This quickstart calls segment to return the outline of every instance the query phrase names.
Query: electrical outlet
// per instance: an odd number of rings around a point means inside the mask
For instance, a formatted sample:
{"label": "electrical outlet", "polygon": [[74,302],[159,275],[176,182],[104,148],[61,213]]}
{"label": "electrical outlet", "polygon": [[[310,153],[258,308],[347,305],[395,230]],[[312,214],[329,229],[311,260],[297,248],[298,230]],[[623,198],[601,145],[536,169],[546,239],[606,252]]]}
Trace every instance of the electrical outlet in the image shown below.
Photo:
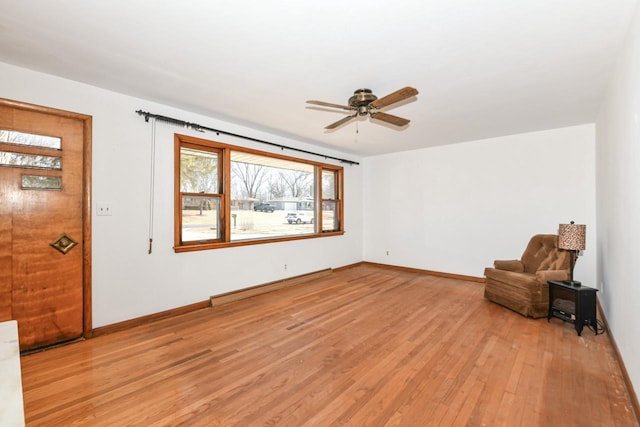
{"label": "electrical outlet", "polygon": [[112,214],[112,208],[111,204],[107,203],[97,203],[97,212],[96,212],[98,216],[111,216]]}
{"label": "electrical outlet", "polygon": [[284,270],[287,271],[287,264],[284,264]]}
{"label": "electrical outlet", "polygon": [[386,255],[389,256],[389,251],[386,251]]}

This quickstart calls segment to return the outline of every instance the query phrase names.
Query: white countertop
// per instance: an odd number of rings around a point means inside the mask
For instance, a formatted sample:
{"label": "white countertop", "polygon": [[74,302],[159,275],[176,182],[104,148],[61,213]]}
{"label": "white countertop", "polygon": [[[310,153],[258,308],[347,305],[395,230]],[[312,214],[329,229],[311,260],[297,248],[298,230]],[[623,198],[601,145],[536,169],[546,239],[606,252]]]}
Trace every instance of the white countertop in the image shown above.
{"label": "white countertop", "polygon": [[13,319],[12,321],[0,322],[0,425],[3,427],[25,427],[21,374],[20,357],[18,335],[17,322]]}

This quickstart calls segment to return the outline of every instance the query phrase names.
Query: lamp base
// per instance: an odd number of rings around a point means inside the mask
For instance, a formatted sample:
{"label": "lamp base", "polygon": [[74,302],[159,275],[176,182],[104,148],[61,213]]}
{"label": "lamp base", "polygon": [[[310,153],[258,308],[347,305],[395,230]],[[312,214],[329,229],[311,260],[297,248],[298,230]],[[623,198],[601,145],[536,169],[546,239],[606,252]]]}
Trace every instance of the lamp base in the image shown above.
{"label": "lamp base", "polygon": [[579,287],[581,286],[581,282],[579,281],[570,280],[566,280],[562,282],[564,283],[564,284],[572,286]]}

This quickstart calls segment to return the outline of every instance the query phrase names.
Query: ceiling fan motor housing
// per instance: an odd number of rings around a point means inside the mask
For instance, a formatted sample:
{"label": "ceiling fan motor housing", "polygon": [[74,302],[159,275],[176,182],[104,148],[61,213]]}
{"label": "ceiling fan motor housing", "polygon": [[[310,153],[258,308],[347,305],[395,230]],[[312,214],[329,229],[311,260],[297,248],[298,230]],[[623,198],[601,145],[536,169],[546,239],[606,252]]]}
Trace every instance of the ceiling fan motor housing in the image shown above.
{"label": "ceiling fan motor housing", "polygon": [[364,115],[368,114],[369,110],[368,105],[379,98],[373,94],[371,89],[363,88],[354,91],[354,95],[350,97],[348,101],[348,105],[352,107],[357,111],[358,115]]}

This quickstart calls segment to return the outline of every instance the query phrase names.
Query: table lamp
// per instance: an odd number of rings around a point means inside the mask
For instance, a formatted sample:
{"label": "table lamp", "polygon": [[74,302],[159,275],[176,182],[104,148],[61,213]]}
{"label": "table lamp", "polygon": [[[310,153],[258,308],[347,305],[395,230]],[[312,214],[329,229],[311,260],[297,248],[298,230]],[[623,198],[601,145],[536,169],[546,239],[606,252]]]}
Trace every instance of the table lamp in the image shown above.
{"label": "table lamp", "polygon": [[564,283],[574,286],[581,286],[581,282],[573,280],[574,265],[577,260],[578,251],[586,249],[586,225],[580,224],[575,224],[573,220],[568,224],[559,224],[558,248],[570,251],[570,281],[564,281]]}

